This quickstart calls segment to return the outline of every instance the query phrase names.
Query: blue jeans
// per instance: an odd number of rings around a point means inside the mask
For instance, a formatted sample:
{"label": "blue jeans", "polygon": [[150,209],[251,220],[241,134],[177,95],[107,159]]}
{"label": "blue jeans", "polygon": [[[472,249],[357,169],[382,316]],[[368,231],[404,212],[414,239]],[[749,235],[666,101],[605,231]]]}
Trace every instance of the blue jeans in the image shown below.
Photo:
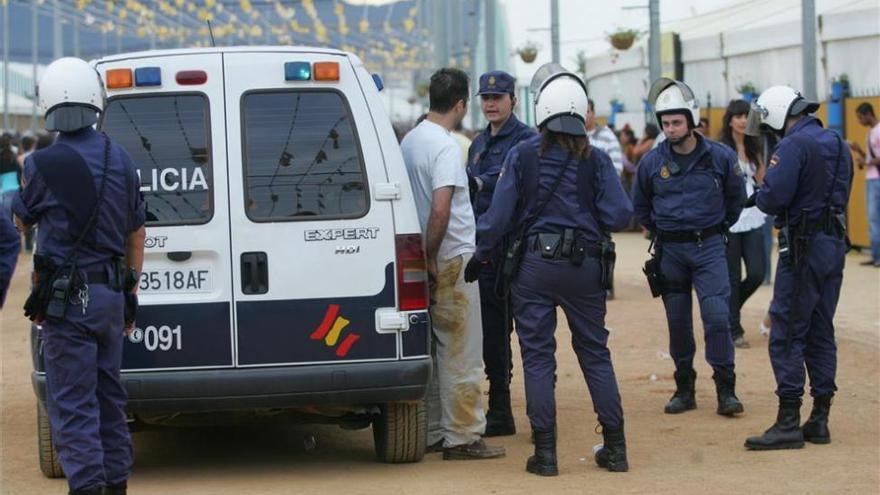
{"label": "blue jeans", "polygon": [[868,212],[869,234],[872,259],[875,263],[880,262],[880,179],[866,179],[866,201]]}

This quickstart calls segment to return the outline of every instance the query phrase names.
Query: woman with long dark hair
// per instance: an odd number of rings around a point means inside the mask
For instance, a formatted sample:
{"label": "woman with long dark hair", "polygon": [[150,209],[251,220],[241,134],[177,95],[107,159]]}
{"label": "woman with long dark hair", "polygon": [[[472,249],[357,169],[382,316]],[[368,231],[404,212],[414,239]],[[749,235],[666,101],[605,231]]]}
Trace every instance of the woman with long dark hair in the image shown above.
{"label": "woman with long dark hair", "polygon": [[[765,215],[756,207],[744,208],[738,220],[730,229],[728,248],[727,252],[730,282],[730,326],[734,343],[737,348],[749,348],[740,319],[741,309],[746,300],[756,291],[763,281],[766,267],[768,261],[763,246],[763,226],[765,222]],[[731,100],[724,115],[720,141],[729,146],[737,152],[740,169],[745,180],[747,196],[751,196],[762,182],[765,170],[761,157],[760,143],[757,139],[745,134],[746,118],[750,108],[749,103],[743,100]],[[742,264],[744,260],[746,270],[744,279],[742,275]]]}
{"label": "woman with long dark hair", "polygon": [[5,131],[0,137],[0,213],[11,217],[11,204],[14,193],[20,189],[21,169],[18,164],[17,155],[13,145],[13,136]]}
{"label": "woman with long dark hair", "polygon": [[[558,474],[556,454],[556,412],[555,391],[557,306],[566,314],[572,336],[572,344],[588,386],[604,437],[603,446],[595,454],[596,463],[602,468],[618,472],[628,470],[621,401],[607,343],[608,333],[605,324],[608,273],[602,256],[608,249],[604,232],[620,231],[630,220],[632,207],[608,155],[590,145],[585,128],[586,90],[580,78],[555,64],[548,64],[536,73],[532,88],[538,88],[535,113],[540,135],[518,144],[507,153],[490,208],[478,219],[478,249],[465,271],[465,280],[473,281],[507,234],[522,248],[518,268],[508,277],[513,311],[523,359],[527,410],[533,433],[536,454],[527,461],[526,471],[547,477]],[[541,81],[540,75],[548,71],[556,67],[562,72]]]}

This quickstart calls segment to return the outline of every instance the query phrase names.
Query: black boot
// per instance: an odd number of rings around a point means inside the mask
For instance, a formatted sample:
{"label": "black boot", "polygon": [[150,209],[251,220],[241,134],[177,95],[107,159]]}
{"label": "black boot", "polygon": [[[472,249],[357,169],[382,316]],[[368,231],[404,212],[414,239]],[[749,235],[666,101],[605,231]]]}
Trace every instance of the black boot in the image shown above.
{"label": "black boot", "polygon": [[804,438],[800,426],[800,414],[801,398],[780,398],[776,423],[769,428],[762,436],[748,438],[745,443],[745,447],[750,450],[766,450],[799,449],[804,447]]}
{"label": "black boot", "polygon": [[813,407],[809,419],[803,424],[802,431],[804,440],[816,444],[827,444],[831,442],[830,432],[828,426],[828,417],[832,400],[833,394],[822,396],[814,397]]}
{"label": "black boot", "polygon": [[542,476],[558,476],[558,471],[556,449],[556,434],[555,430],[544,432],[533,431],[534,445],[534,455],[528,458],[526,469],[528,472]]}
{"label": "black boot", "polygon": [[716,386],[716,391],[718,404],[717,413],[720,415],[731,416],[744,412],[744,407],[735,394],[735,385],[736,377],[734,372],[717,370],[713,376]]}
{"label": "black boot", "polygon": [[626,446],[623,427],[616,429],[610,429],[603,426],[603,435],[604,443],[602,447],[595,455],[595,460],[598,466],[605,468],[609,471],[614,472],[624,472],[628,471],[628,461],[626,455]]}
{"label": "black boot", "polygon": [[509,386],[490,386],[489,397],[489,409],[486,415],[486,428],[483,437],[507,436],[516,434],[516,429],[511,407]]}
{"label": "black boot", "polygon": [[695,389],[696,371],[691,368],[683,368],[675,371],[674,376],[677,388],[675,393],[666,405],[664,411],[666,414],[678,414],[696,408],[695,395]]}

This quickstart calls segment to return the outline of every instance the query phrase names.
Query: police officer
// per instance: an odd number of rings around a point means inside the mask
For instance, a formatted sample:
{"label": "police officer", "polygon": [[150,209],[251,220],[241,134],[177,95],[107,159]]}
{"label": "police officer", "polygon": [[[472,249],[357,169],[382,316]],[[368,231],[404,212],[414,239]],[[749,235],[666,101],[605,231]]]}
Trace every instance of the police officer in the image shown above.
{"label": "police officer", "polygon": [[11,216],[8,211],[0,215],[0,308],[2,308],[5,300],[17,260],[20,249],[20,235],[16,230],[12,221]]}
{"label": "police officer", "polygon": [[[489,208],[504,158],[509,150],[516,144],[537,134],[534,130],[520,121],[513,112],[516,102],[514,77],[504,71],[492,71],[481,75],[479,82],[479,93],[482,112],[488,122],[487,127],[475,138],[468,151],[468,174],[473,196],[474,215],[477,220]],[[481,271],[479,282],[483,336],[483,356],[485,371],[490,383],[489,394],[489,409],[486,415],[485,437],[512,435],[516,432],[510,401],[511,360],[510,337],[513,327],[507,298],[497,276],[498,262]],[[500,260],[500,252],[493,256]]]}
{"label": "police officer", "polygon": [[[521,262],[512,276],[511,295],[516,328],[522,352],[528,415],[533,432],[535,455],[529,458],[526,468],[529,472],[545,476],[558,475],[556,458],[555,355],[556,307],[561,306],[568,320],[572,335],[572,343],[588,385],[604,436],[604,446],[596,455],[597,464],[611,471],[626,471],[628,467],[624,435],[622,406],[607,344],[608,332],[604,326],[606,295],[603,285],[602,231],[618,231],[627,225],[633,211],[608,155],[589,145],[584,124],[584,111],[587,105],[586,89],[581,79],[557,64],[546,64],[536,74],[531,85],[536,96],[535,112],[540,134],[515,146],[507,156],[489,210],[481,216],[477,228],[479,239],[476,255],[466,268],[466,280],[475,280],[506,234],[513,238],[509,254],[521,253]],[[505,275],[515,271],[505,267]]]}
{"label": "police officer", "polygon": [[[748,438],[745,444],[748,449],[763,450],[802,448],[805,440],[817,444],[829,444],[828,414],[836,387],[835,381],[837,357],[833,320],[841,288],[846,251],[845,212],[851,187],[852,171],[851,155],[846,145],[836,133],[823,128],[821,121],[810,115],[818,109],[818,103],[808,101],[789,86],[774,86],[763,92],[750,110],[748,132],[755,134],[762,128],[771,130],[782,138],[769,161],[763,185],[750,199],[765,213],[776,216],[776,226],[779,230],[779,259],[770,313],[772,321],[769,346],[770,359],[776,380],[779,403],[777,421],[761,436]],[[809,375],[813,407],[809,419],[800,426],[800,408],[805,382],[805,368]]]}
{"label": "police officer", "polygon": [[633,202],[637,220],[651,232],[655,248],[654,259],[645,264],[655,297],[662,294],[670,335],[670,353],[675,365],[676,392],[664,408],[666,413],[675,414],[696,408],[694,359],[695,347],[693,332],[691,288],[695,289],[698,298],[704,329],[706,359],[713,369],[718,401],[717,413],[728,416],[743,412],[743,406],[735,394],[734,349],[728,322],[730,292],[726,257],[725,232],[738,218],[745,199],[745,184],[733,150],[694,132],[699,119],[699,107],[692,91],[685,83],[661,77],[653,83],[648,97],[666,139],[641,159],[633,191]]}
{"label": "police officer", "polygon": [[35,262],[36,284],[25,308],[27,315],[42,325],[41,335],[47,380],[47,404],[52,436],[71,494],[124,494],[132,462],[131,442],[124,409],[127,398],[119,375],[125,331],[132,327],[137,274],[142,268],[144,241],[144,207],[135,167],[126,152],[92,127],[104,105],[104,89],[98,73],[82,59],[62,57],[48,66],[39,82],[39,104],[46,120],[46,129],[60,131],[56,143],[27,157],[24,170],[25,186],[12,201],[18,228],[39,224]]}

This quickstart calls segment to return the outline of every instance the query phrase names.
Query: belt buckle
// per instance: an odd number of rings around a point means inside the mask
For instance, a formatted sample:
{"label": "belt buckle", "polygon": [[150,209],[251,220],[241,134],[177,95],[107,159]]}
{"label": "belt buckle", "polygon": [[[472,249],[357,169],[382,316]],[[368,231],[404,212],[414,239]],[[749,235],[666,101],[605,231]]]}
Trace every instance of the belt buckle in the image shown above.
{"label": "belt buckle", "polygon": [[698,247],[701,247],[703,239],[702,234],[702,230],[698,230],[694,232],[697,242]]}

